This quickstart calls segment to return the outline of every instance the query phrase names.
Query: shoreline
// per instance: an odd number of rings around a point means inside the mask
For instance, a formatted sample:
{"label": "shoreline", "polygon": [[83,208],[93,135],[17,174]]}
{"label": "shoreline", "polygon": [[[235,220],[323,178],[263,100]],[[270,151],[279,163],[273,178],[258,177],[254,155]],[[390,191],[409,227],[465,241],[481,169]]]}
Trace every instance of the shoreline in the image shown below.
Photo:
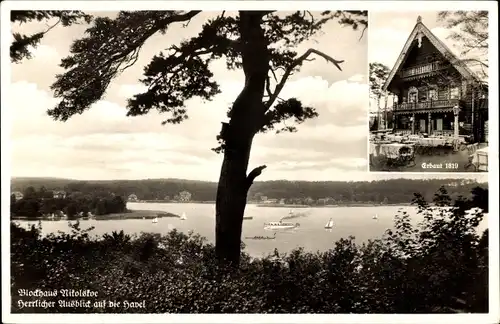
{"label": "shoreline", "polygon": [[[60,217],[53,218],[41,217],[32,218],[20,216],[11,217],[10,221],[59,221],[63,220],[67,221],[88,220],[92,219],[99,220],[137,219],[169,218],[180,218],[180,215],[168,212],[157,210],[131,210],[121,213],[116,213],[104,215],[96,215],[92,218],[86,217],[82,217],[71,219]],[[357,204],[330,205],[316,206],[298,205],[266,204],[246,204],[249,205],[253,205],[257,207],[274,208],[304,209],[311,208],[311,209],[318,208],[329,208],[352,207],[407,207],[412,205],[410,203],[402,204],[386,204],[384,205],[359,203]],[[248,220],[252,218],[244,218]]]}
{"label": "shoreline", "polygon": [[[411,206],[411,203],[397,203],[389,204],[365,203],[360,202],[356,203],[346,203],[331,205],[312,205],[280,204],[265,204],[252,202],[247,204],[247,206],[251,205],[256,207],[289,208],[301,209],[306,208],[326,208],[349,207],[395,207],[399,206],[404,207]],[[141,204],[142,203],[154,203],[177,204],[215,204],[215,202],[199,202],[195,201],[187,202],[177,202],[155,201],[134,201],[133,203]]]}
{"label": "shoreline", "polygon": [[17,220],[26,221],[51,221],[49,220],[59,221],[63,220],[67,221],[88,220],[92,219],[99,220],[105,220],[128,219],[152,219],[156,217],[159,218],[180,218],[179,215],[168,212],[156,210],[131,210],[121,213],[117,213],[102,215],[95,215],[94,218],[84,217],[80,217],[72,219],[65,218],[61,217],[57,217],[53,219],[46,217],[40,217],[32,218],[19,216],[15,217],[11,217],[11,221]]}
{"label": "shoreline", "polygon": [[130,210],[122,213],[116,213],[112,214],[95,216],[96,221],[97,220],[123,219],[139,219],[146,218],[144,219],[163,218],[180,218],[180,215],[168,212],[157,210]]}

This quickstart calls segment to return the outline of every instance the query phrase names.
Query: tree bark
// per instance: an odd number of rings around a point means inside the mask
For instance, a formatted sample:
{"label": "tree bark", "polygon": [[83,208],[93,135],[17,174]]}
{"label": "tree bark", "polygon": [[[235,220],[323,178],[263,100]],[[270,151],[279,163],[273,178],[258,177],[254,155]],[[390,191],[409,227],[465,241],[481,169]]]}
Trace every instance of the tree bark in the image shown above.
{"label": "tree bark", "polygon": [[229,114],[230,120],[225,129],[223,138],[224,142],[224,156],[218,186],[216,201],[216,254],[219,264],[228,265],[235,267],[239,265],[241,249],[241,239],[243,220],[248,191],[254,179],[264,167],[258,168],[246,176],[253,138],[261,126],[265,113],[265,108],[262,101],[269,68],[268,46],[261,24],[264,12],[240,11],[240,35],[242,64],[245,77],[245,86],[235,101]]}
{"label": "tree bark", "polygon": [[387,113],[388,96],[387,92],[386,91],[384,94],[384,129],[386,130],[388,128]]}
{"label": "tree bark", "polygon": [[381,121],[380,104],[381,95],[379,93],[377,96],[377,130],[380,130]]}
{"label": "tree bark", "polygon": [[248,163],[251,143],[246,148],[242,148],[235,150],[230,150],[226,148],[224,155],[218,187],[217,193],[216,210],[216,255],[221,264],[229,264],[236,267],[239,263],[240,256],[242,227],[248,189],[246,187],[246,172]]}

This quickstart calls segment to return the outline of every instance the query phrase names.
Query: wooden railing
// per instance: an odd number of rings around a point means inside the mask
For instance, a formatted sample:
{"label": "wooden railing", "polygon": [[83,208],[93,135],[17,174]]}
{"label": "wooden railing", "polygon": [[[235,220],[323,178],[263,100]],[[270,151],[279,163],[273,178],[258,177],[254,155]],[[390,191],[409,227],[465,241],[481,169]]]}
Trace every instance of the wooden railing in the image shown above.
{"label": "wooden railing", "polygon": [[442,69],[446,67],[446,65],[441,62],[434,62],[430,63],[422,64],[405,69],[401,71],[400,76],[403,78],[411,77],[414,76],[437,71]]}
{"label": "wooden railing", "polygon": [[394,110],[417,110],[437,108],[451,108],[455,106],[455,105],[459,105],[460,101],[459,99],[446,99],[442,100],[431,100],[423,102],[413,103],[405,103],[399,104],[394,106]]}

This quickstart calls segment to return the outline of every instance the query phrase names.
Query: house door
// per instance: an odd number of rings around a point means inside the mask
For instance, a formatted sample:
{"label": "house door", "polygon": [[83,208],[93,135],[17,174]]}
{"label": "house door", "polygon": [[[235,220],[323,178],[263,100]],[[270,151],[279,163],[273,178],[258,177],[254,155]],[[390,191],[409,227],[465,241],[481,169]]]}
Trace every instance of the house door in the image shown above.
{"label": "house door", "polygon": [[409,93],[409,102],[412,103],[417,103],[418,99],[418,93],[416,92],[413,92]]}
{"label": "house door", "polygon": [[425,133],[426,131],[426,120],[424,119],[420,119],[419,130],[421,133]]}

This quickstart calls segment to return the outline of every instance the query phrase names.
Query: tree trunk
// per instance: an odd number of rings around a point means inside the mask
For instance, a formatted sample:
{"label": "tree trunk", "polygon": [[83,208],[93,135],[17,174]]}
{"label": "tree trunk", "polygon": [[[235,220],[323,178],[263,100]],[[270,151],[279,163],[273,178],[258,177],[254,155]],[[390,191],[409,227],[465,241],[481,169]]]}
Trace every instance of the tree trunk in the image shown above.
{"label": "tree trunk", "polygon": [[387,111],[388,99],[388,95],[386,91],[384,94],[384,129],[386,129],[388,128]]}
{"label": "tree trunk", "polygon": [[246,203],[248,189],[246,181],[247,180],[246,173],[248,164],[251,142],[246,148],[230,149],[226,148],[224,155],[218,187],[217,193],[216,210],[216,254],[220,263],[236,266],[239,264],[241,244],[241,239],[243,219]]}
{"label": "tree trunk", "polygon": [[478,132],[479,128],[476,127],[475,118],[476,118],[475,105],[475,89],[474,85],[472,85],[471,90],[471,111],[472,109],[471,116],[471,126],[473,141],[473,143],[480,142],[481,140],[480,132]]}
{"label": "tree trunk", "polygon": [[222,164],[216,199],[216,255],[220,264],[229,265],[237,268],[240,259],[242,226],[248,191],[254,179],[263,170],[258,168],[248,176],[246,176],[253,137],[260,128],[265,114],[265,108],[262,101],[269,68],[269,58],[267,44],[261,24],[264,12],[256,12],[240,11],[240,35],[242,64],[245,75],[245,86],[233,104],[229,115],[230,119],[229,124],[224,125],[221,134],[224,141],[224,159]]}
{"label": "tree trunk", "polygon": [[377,96],[377,130],[380,130],[381,119],[380,108],[380,102],[381,96],[379,93]]}

